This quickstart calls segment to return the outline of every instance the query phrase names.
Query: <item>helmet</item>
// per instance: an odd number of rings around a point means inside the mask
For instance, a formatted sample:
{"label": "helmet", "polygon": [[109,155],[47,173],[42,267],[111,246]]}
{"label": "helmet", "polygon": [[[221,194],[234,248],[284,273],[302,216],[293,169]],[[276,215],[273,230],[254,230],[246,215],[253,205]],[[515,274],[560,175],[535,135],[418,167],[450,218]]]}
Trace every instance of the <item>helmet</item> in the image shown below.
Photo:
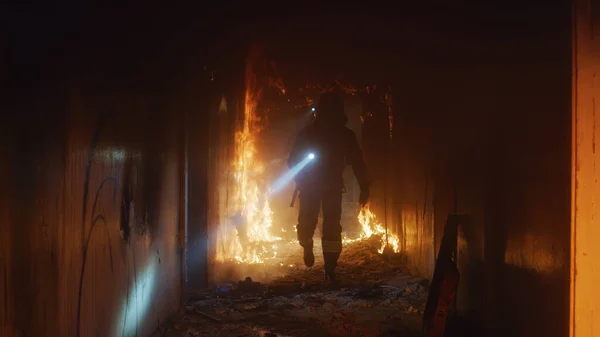
{"label": "helmet", "polygon": [[317,106],[315,123],[334,124],[338,124],[345,125],[347,122],[347,117],[344,110],[344,98],[342,93],[334,91],[330,91],[322,94],[319,99]]}

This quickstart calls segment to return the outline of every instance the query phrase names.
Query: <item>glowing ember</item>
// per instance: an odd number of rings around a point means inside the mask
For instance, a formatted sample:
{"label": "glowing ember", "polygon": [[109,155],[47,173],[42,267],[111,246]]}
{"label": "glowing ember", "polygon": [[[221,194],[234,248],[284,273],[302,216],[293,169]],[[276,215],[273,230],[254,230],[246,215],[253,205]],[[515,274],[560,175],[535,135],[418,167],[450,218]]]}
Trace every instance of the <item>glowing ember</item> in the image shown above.
{"label": "glowing ember", "polygon": [[231,207],[237,211],[241,212],[237,219],[237,223],[221,223],[218,229],[216,259],[218,261],[236,261],[240,263],[262,263],[277,256],[277,246],[274,242],[281,239],[271,234],[272,218],[272,212],[266,194],[262,189],[261,176],[264,170],[264,166],[257,157],[257,151],[255,145],[256,135],[259,130],[259,118],[256,112],[257,104],[261,94],[261,89],[257,86],[256,77],[252,68],[252,64],[248,61],[246,69],[246,85],[244,115],[244,121],[236,132],[235,143],[234,177],[235,181],[233,201]]}
{"label": "glowing ember", "polygon": [[[367,206],[362,208],[358,216],[359,223],[361,224],[362,230],[359,238],[355,239],[349,239],[345,238],[343,242],[347,244],[358,241],[366,240],[370,238],[374,235],[380,237],[381,247],[377,250],[381,255],[386,247],[386,232],[385,228],[377,219],[374,213],[370,211],[369,207]],[[388,230],[387,237],[387,244],[395,253],[399,252],[399,237]]]}

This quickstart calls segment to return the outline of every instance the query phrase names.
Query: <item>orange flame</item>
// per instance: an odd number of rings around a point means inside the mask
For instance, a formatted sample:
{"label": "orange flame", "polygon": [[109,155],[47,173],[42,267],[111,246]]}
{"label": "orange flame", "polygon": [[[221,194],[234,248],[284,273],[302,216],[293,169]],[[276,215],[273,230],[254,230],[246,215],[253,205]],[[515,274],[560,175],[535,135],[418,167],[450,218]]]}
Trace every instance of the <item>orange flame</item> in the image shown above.
{"label": "orange flame", "polygon": [[374,213],[370,211],[369,207],[368,205],[362,208],[358,216],[358,220],[362,227],[362,231],[359,238],[355,239],[343,239],[345,244],[369,239],[374,236],[379,236],[381,245],[378,251],[381,255],[386,247],[386,241],[388,246],[392,249],[394,253],[398,253],[400,249],[400,241],[397,235],[393,234],[388,229],[387,234],[387,240],[386,239],[386,229],[377,219]]}
{"label": "orange flame", "polygon": [[241,212],[242,224],[236,224],[245,227],[243,238],[239,230],[230,223],[221,224],[218,229],[216,261],[236,261],[240,263],[262,263],[277,256],[277,245],[272,243],[282,239],[271,234],[272,221],[272,213],[266,191],[262,189],[260,178],[264,170],[264,166],[259,160],[255,144],[256,136],[260,129],[260,119],[257,114],[256,108],[262,91],[258,84],[249,58],[246,68],[246,85],[244,111],[244,121],[235,134],[235,157],[233,166],[235,185],[232,205],[235,210]]}

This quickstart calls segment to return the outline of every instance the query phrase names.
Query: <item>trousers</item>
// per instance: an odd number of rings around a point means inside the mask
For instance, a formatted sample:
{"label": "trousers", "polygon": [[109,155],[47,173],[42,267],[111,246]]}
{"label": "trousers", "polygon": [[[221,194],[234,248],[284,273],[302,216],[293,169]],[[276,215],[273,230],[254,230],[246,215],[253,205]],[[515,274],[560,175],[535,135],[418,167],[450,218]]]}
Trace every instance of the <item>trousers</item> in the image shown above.
{"label": "trousers", "polygon": [[342,228],[340,223],[342,208],[342,187],[320,186],[304,188],[299,189],[299,212],[297,228],[297,234],[300,246],[313,249],[313,237],[318,221],[319,214],[322,207],[323,215],[322,243],[323,253],[340,253],[342,249]]}

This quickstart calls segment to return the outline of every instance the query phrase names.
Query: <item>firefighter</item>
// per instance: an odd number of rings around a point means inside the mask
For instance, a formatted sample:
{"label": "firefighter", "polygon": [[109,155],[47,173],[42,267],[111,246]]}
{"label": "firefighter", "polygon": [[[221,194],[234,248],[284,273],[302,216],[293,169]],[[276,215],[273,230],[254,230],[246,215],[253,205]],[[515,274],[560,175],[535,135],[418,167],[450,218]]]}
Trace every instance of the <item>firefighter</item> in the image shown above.
{"label": "firefighter", "polygon": [[313,266],[315,259],[313,252],[313,236],[318,220],[319,213],[322,207],[323,215],[322,245],[326,277],[333,283],[337,283],[334,272],[342,249],[342,228],[340,224],[342,207],[343,179],[343,171],[346,165],[350,165],[358,181],[360,189],[359,203],[363,206],[367,203],[369,192],[369,184],[367,176],[366,167],[355,133],[346,127],[347,119],[344,110],[344,99],[342,93],[333,91],[322,94],[317,105],[316,116],[313,122],[298,134],[288,160],[288,167],[293,168],[307,158],[311,159],[294,178],[300,202],[297,229],[298,240],[304,251],[304,262],[307,267]]}

